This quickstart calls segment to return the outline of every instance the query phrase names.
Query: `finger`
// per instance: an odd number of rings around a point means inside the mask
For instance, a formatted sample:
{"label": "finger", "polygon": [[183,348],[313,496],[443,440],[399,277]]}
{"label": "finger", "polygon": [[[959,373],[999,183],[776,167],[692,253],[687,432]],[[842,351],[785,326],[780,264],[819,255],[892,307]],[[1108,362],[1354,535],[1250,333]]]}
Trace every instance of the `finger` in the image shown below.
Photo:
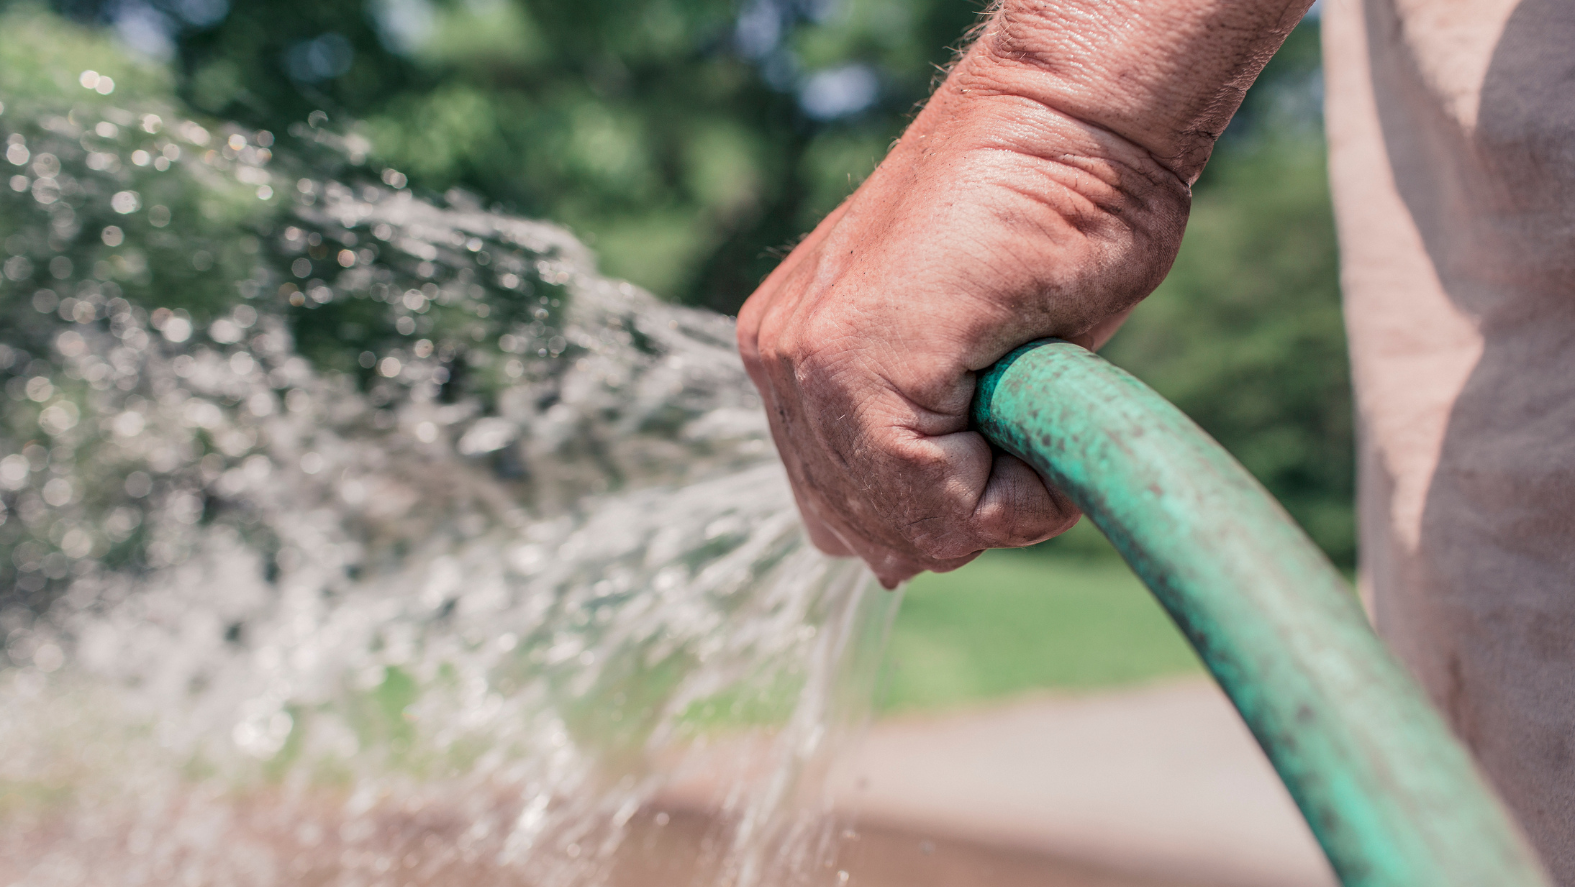
{"label": "finger", "polygon": [[977,559],[985,551],[981,549],[965,556],[937,561],[926,567],[927,571],[938,573],[947,573],[958,569]]}
{"label": "finger", "polygon": [[[800,493],[795,490],[801,504],[801,514],[806,515],[806,527],[825,534],[826,540],[815,543],[823,552],[840,556],[853,555],[864,561],[887,591],[893,589],[903,582],[924,571],[945,572],[959,568],[978,556],[983,550],[968,551],[959,557],[935,558],[916,553],[908,546],[883,542],[868,531],[868,527],[857,521],[849,523],[833,509],[827,510],[813,489]],[[813,525],[808,523],[810,515],[818,516]]]}
{"label": "finger", "polygon": [[818,550],[831,557],[854,557],[854,551],[828,524],[813,517],[805,516],[804,523],[807,535]]}
{"label": "finger", "polygon": [[889,455],[894,458],[881,474],[900,476],[899,494],[887,503],[871,503],[899,533],[907,553],[925,569],[934,569],[945,562],[967,557],[989,546],[974,538],[970,525],[977,504],[987,485],[991,471],[991,447],[980,434],[965,431],[926,437],[911,438],[896,445]]}
{"label": "finger", "polygon": [[975,551],[963,557],[940,560],[928,559],[922,561],[888,550],[878,553],[865,554],[863,558],[884,588],[891,590],[922,572],[927,571],[941,573],[953,571],[969,563],[980,555],[983,551]]}
{"label": "finger", "polygon": [[849,557],[855,554],[854,550],[826,518],[817,496],[811,487],[801,477],[802,472],[797,453],[786,445],[785,411],[780,414],[775,410],[768,410],[768,417],[773,439],[788,474],[790,485],[801,521],[807,535],[813,545],[824,554],[834,557]]}
{"label": "finger", "polygon": [[850,557],[855,555],[855,551],[832,525],[820,516],[816,507],[794,484],[794,497],[807,535],[818,550],[831,557]]}
{"label": "finger", "polygon": [[772,374],[759,360],[758,352],[751,354],[741,343],[741,350],[745,355],[745,363],[762,397],[774,446],[787,471],[796,506],[807,536],[813,545],[824,554],[834,557],[853,557],[854,551],[822,516],[814,494],[803,479],[799,452],[793,445],[790,432],[790,418],[795,404],[781,397],[777,388],[772,385]]}
{"label": "finger", "polygon": [[967,557],[983,549],[1030,545],[1063,532],[1076,522],[1080,512],[1061,492],[1050,490],[1036,472],[1020,459],[997,451],[977,432],[960,432],[910,441],[902,448],[911,456],[921,456],[909,464],[925,466],[929,481],[908,485],[903,512],[890,517],[902,529],[911,547],[908,551],[924,569],[936,569],[941,563]]}
{"label": "finger", "polygon": [[975,508],[971,526],[974,537],[987,547],[1021,547],[1043,541],[1069,530],[1082,514],[1067,496],[1047,484],[1035,470],[1021,459],[1003,452],[995,452],[988,483]]}
{"label": "finger", "polygon": [[[899,552],[886,548],[872,549],[855,539],[850,543],[870,565],[886,589],[892,588],[922,571],[946,572],[963,567],[988,548],[1021,547],[1043,541],[1070,529],[1082,515],[1067,496],[1046,483],[1030,465],[1007,453],[995,452],[989,469],[989,475],[970,519],[943,540],[925,539],[929,552]],[[952,451],[974,456],[974,447],[965,440],[950,441]],[[934,552],[971,547],[962,554],[940,556]]]}

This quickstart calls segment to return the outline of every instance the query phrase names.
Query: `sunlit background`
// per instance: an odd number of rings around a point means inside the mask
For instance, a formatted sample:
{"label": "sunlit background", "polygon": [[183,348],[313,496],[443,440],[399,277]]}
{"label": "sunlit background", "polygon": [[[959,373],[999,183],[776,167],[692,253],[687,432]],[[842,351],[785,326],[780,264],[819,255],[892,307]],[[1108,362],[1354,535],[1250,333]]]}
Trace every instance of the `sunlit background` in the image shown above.
{"label": "sunlit background", "polygon": [[[554,271],[502,274],[500,288],[534,295],[488,320],[486,368],[450,380],[436,288],[343,302],[321,282],[365,265],[387,235],[371,228],[346,238],[286,225],[284,206],[341,199],[319,191],[326,176],[563,225],[589,244],[604,275],[630,280],[670,302],[732,314],[785,251],[871,172],[981,14],[968,0],[443,0],[64,0],[0,5],[0,130],[37,108],[78,104],[105,118],[80,136],[87,169],[137,181],[57,226],[51,259],[13,217],[0,218],[6,311],[72,320],[67,280],[118,281],[133,302],[165,306],[148,321],[172,344],[203,332],[222,346],[228,324],[248,323],[232,289],[259,261],[295,271],[277,291],[295,348],[316,370],[350,379],[370,395],[430,363],[419,383],[491,402],[517,380],[532,381],[529,356],[555,357],[578,346],[549,330],[528,348],[507,323],[558,324]],[[1334,237],[1324,162],[1317,16],[1299,26],[1252,90],[1197,187],[1192,222],[1174,272],[1104,351],[1194,417],[1257,475],[1343,569],[1354,566],[1352,429]],[[1178,635],[1095,532],[1083,528],[1028,552],[993,553],[958,573],[915,581],[898,616],[875,704],[893,718],[939,715],[1034,692],[1110,693],[1199,670]],[[93,545],[67,535],[30,548],[20,518],[0,526],[9,560],[0,566],[4,605],[45,588],[44,552]],[[12,137],[0,166],[17,206],[54,207],[57,170],[38,169],[37,143]],[[47,376],[8,363],[7,397],[23,406],[53,404]],[[0,489],[21,490],[43,456],[22,449],[0,461]],[[12,661],[39,667],[39,644],[13,632]],[[109,511],[104,533],[135,536],[132,517]],[[210,190],[159,183],[173,165]],[[165,119],[110,114],[119,107],[168,108]],[[40,427],[78,421],[45,405]],[[230,176],[213,191],[196,159]],[[476,239],[469,254],[503,256],[503,247]],[[107,309],[83,304],[80,323]],[[412,282],[432,276],[411,263]]]}
{"label": "sunlit background", "polygon": [[[979,5],[968,0],[447,0],[274,0],[231,5],[223,0],[60,0],[56,14],[102,30],[149,71],[121,88],[171,93],[193,111],[272,132],[287,143],[314,111],[365,139],[368,162],[395,168],[420,192],[465,188],[489,205],[566,225],[595,249],[605,272],[634,281],[669,299],[732,313],[790,244],[836,204],[873,168],[979,17]],[[1107,353],[1159,388],[1243,459],[1341,564],[1352,563],[1350,422],[1332,227],[1324,179],[1317,21],[1302,24],[1256,85],[1200,184],[1191,232],[1176,272]],[[72,71],[24,72],[9,62],[5,88],[25,92],[30,76],[66,77]]]}

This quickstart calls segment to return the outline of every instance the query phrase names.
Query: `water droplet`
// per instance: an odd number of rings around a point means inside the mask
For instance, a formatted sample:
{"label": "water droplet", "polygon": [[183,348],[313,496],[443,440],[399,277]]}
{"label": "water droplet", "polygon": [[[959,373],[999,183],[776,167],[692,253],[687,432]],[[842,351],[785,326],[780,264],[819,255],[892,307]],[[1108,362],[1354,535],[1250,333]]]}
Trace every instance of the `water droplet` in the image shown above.
{"label": "water droplet", "polygon": [[25,393],[30,400],[41,403],[50,399],[53,395],[55,390],[53,385],[47,377],[37,376],[28,379],[25,385]]}
{"label": "water droplet", "polygon": [[142,433],[146,424],[144,416],[140,412],[133,410],[128,410],[116,416],[112,423],[112,430],[117,436],[125,438],[132,438]]}
{"label": "water droplet", "polygon": [[[38,670],[44,673],[51,673],[59,669],[64,663],[64,655],[60,647],[52,643],[45,643],[38,646],[33,655],[33,663]],[[72,530],[76,533],[81,531]]]}
{"label": "water droplet", "polygon": [[31,468],[26,457],[19,454],[13,454],[0,459],[0,487],[10,490],[19,490],[26,485]]}
{"label": "water droplet", "polygon": [[72,503],[76,494],[76,489],[69,478],[57,477],[46,482],[41,492],[44,500],[47,504],[58,508],[66,506]]}
{"label": "water droplet", "polygon": [[140,195],[136,192],[127,190],[115,193],[111,199],[111,209],[120,214],[129,214],[138,210],[141,205]]}
{"label": "water droplet", "polygon": [[38,422],[41,429],[53,437],[57,437],[69,431],[77,425],[80,415],[79,411],[76,405],[68,401],[63,401],[49,405],[40,413]]}
{"label": "water droplet", "polygon": [[150,494],[153,488],[151,477],[145,472],[139,470],[129,473],[124,482],[125,493],[134,498],[143,498]]}
{"label": "water droplet", "polygon": [[192,323],[185,317],[177,315],[170,317],[165,323],[160,331],[167,340],[173,343],[181,343],[190,338],[192,331]]}

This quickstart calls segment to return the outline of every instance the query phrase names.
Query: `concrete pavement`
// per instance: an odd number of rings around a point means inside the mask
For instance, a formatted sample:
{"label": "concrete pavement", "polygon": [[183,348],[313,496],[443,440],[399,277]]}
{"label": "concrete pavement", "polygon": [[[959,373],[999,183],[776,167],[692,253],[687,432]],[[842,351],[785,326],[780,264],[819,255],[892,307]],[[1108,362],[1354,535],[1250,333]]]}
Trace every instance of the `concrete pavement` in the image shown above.
{"label": "concrete pavement", "polygon": [[1193,679],[1092,695],[1043,695],[975,709],[878,721],[848,767],[852,776],[840,805],[867,829],[1052,857],[1143,880],[1231,887],[1329,887],[1337,882],[1285,790],[1228,701],[1211,681]]}

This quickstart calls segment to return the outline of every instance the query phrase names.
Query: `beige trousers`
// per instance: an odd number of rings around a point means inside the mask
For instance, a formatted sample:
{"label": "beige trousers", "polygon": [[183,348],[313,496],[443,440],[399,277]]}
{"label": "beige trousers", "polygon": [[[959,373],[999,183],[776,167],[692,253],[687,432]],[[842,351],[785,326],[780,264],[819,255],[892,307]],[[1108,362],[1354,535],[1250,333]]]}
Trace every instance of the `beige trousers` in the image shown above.
{"label": "beige trousers", "polygon": [[1575,887],[1575,0],[1329,0],[1323,18],[1331,174],[1338,220],[1358,417],[1361,589],[1379,630],[1420,680],[1522,823],[1560,884]]}

